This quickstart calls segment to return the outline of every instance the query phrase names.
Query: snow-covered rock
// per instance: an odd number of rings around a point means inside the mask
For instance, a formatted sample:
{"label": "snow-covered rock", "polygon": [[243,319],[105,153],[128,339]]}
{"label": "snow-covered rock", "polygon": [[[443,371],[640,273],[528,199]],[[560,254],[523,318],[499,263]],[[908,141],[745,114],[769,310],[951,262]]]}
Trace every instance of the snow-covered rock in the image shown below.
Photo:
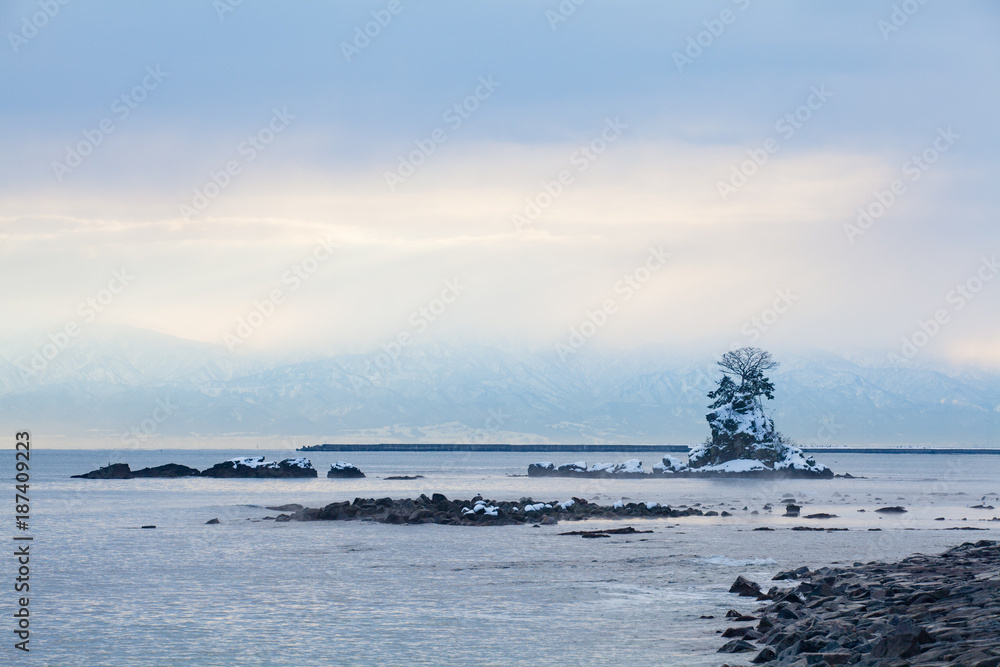
{"label": "snow-covered rock", "polygon": [[529,465],[528,470],[528,476],[547,476],[552,475],[555,471],[555,465],[551,462],[537,462]]}
{"label": "snow-covered rock", "polygon": [[688,470],[688,465],[666,454],[662,459],[661,463],[654,464],[653,469],[654,474],[667,474],[685,471]]}
{"label": "snow-covered rock", "polygon": [[338,460],[335,464],[333,464],[327,474],[327,478],[363,478],[367,476],[358,468],[352,464]]}
{"label": "snow-covered rock", "polygon": [[285,459],[278,462],[267,461],[264,456],[258,457],[245,457],[227,460],[201,472],[199,476],[221,478],[308,478],[317,477],[318,473],[313,467],[310,460],[301,457]]}

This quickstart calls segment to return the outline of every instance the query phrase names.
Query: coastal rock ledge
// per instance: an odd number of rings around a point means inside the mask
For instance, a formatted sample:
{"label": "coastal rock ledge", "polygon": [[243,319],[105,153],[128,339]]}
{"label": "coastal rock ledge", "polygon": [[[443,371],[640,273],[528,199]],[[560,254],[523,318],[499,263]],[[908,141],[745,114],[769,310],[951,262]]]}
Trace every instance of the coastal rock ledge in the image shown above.
{"label": "coastal rock ledge", "polygon": [[530,498],[523,498],[517,502],[490,500],[477,496],[469,500],[451,500],[436,492],[430,497],[423,493],[417,499],[367,498],[355,498],[353,502],[334,502],[322,508],[306,508],[276,516],[275,521],[317,521],[366,520],[390,524],[423,524],[428,523],[473,526],[494,526],[531,523],[551,525],[563,520],[572,521],[589,519],[660,518],[692,516],[704,516],[703,511],[693,508],[674,508],[656,503],[636,503],[620,501],[611,506],[601,506],[576,497],[563,502],[536,502]]}
{"label": "coastal rock ledge", "polygon": [[95,479],[171,478],[198,476],[216,478],[314,478],[319,476],[308,458],[289,458],[278,462],[268,461],[262,456],[233,459],[223,462],[203,471],[173,463],[132,471],[128,463],[115,463],[84,474],[71,476],[72,478]]}
{"label": "coastal rock ledge", "polygon": [[[756,653],[751,664],[798,666],[813,665],[904,666],[1000,667],[1000,542],[984,540],[974,543],[965,543],[936,556],[915,555],[893,564],[873,562],[846,568],[824,567],[810,573],[806,567],[777,574],[775,580],[798,580],[795,588],[774,587],[757,597],[770,603],[758,610],[758,625],[728,628],[722,636],[733,639],[718,651],[722,653]],[[744,579],[740,592],[760,587]],[[757,621],[756,617],[740,617],[737,621]]]}
{"label": "coastal rock ledge", "polygon": [[[530,464],[527,472],[529,477],[564,477],[632,479],[651,478],[742,478],[765,479],[832,479],[835,475],[831,469],[802,454],[800,450],[789,448],[779,460],[741,459],[731,459],[698,467],[692,467],[670,456],[664,456],[661,462],[654,465],[651,472],[644,470],[641,460],[633,459],[620,463],[597,463],[589,466],[585,461],[581,461],[557,466],[551,462],[539,462]],[[700,453],[703,447],[699,446],[695,451]]]}

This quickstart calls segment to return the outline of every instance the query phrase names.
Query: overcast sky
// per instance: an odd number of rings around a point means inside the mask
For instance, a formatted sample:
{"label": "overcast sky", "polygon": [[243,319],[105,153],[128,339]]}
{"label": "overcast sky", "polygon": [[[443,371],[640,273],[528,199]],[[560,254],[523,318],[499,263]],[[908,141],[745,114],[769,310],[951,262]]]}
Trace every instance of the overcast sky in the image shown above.
{"label": "overcast sky", "polygon": [[905,336],[928,357],[1000,367],[1000,294],[997,165],[1000,154],[1000,8],[992,2],[708,2],[611,1],[265,2],[37,2],[2,3],[0,56],[0,302],[5,330],[39,336],[74,323],[124,324],[229,346],[240,354],[294,350],[361,351],[393,339],[515,341],[541,349],[574,344],[573,327],[591,346],[628,347],[650,342],[717,350],[736,342],[901,352]]}

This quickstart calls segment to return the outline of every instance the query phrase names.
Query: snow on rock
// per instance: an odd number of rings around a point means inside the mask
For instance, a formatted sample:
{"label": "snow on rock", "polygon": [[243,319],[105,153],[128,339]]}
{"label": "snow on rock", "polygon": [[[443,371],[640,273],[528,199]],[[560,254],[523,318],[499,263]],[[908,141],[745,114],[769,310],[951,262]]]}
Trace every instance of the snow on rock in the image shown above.
{"label": "snow on rock", "polygon": [[358,468],[352,464],[342,461],[338,461],[333,464],[327,474],[327,478],[363,478],[367,476]]}
{"label": "snow on rock", "polygon": [[551,462],[538,462],[528,465],[528,476],[547,476],[552,475],[555,471],[555,465]]}
{"label": "snow on rock", "polygon": [[540,511],[544,509],[551,509],[552,505],[544,503],[536,503],[530,504],[524,506],[524,512],[535,512]]}
{"label": "snow on rock", "polygon": [[654,473],[662,474],[680,472],[688,470],[688,465],[666,454],[662,459],[661,463],[654,464],[653,469]]}
{"label": "snow on rock", "polygon": [[267,461],[264,456],[258,457],[244,457],[227,460],[201,472],[200,476],[226,478],[278,478],[317,477],[317,472],[313,467],[310,460],[301,457],[297,458],[285,459],[279,462]]}

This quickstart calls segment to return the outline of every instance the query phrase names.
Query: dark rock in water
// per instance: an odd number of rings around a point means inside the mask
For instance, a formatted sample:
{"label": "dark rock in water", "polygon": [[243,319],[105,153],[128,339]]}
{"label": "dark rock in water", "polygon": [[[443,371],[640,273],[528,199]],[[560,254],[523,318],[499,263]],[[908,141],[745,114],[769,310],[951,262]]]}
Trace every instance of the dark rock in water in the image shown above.
{"label": "dark rock in water", "polygon": [[207,521],[206,520],[206,525],[211,525],[220,524],[220,520],[218,518],[214,518]]}
{"label": "dark rock in water", "polygon": [[758,620],[756,617],[745,615],[735,610],[728,610],[725,617],[730,619],[734,619],[739,622],[746,622]]}
{"label": "dark rock in water", "polygon": [[[455,525],[495,526],[517,524],[555,525],[560,520],[669,518],[706,515],[698,508],[675,509],[656,503],[637,503],[620,501],[611,506],[602,506],[577,497],[563,502],[535,502],[530,498],[522,498],[518,501],[487,500],[478,495],[471,500],[449,500],[441,493],[430,497],[423,493],[415,499],[371,498],[355,498],[353,502],[335,502],[321,508],[303,508],[297,505],[278,506],[267,508],[289,513],[279,515],[278,520],[324,521],[347,520],[369,520],[383,523],[400,522],[407,524],[429,523]],[[648,532],[628,527],[623,529],[605,529],[587,532],[613,535]]]}
{"label": "dark rock in water", "polygon": [[792,580],[800,578],[800,577],[809,573],[809,568],[804,566],[793,570],[790,570],[780,572],[771,579],[775,581],[784,580]]}
{"label": "dark rock in water", "polygon": [[777,657],[775,650],[769,647],[764,647],[751,662],[755,664],[759,664],[769,662],[775,660]]}
{"label": "dark rock in water", "polygon": [[157,527],[154,525],[143,525],[142,524],[141,529],[154,529]]}
{"label": "dark rock in water", "polygon": [[529,464],[528,469],[528,477],[539,476],[551,476],[556,470],[555,464],[550,462],[540,462]]}
{"label": "dark rock in water", "polygon": [[96,479],[132,479],[134,476],[127,463],[115,463],[81,475],[73,475],[72,478]]}
{"label": "dark rock in water", "polygon": [[741,596],[752,597],[758,597],[762,593],[760,585],[739,575],[736,580],[729,590],[730,593],[736,593]]}
{"label": "dark rock in water", "polygon": [[758,527],[753,529],[753,531],[774,531],[774,529],[766,526],[762,526],[764,527]]}
{"label": "dark rock in water", "polygon": [[574,531],[559,533],[560,536],[581,536],[596,535],[627,534],[629,535],[634,534],[653,533],[653,530],[638,530],[631,526],[623,528],[589,531]]}
{"label": "dark rock in water", "polygon": [[257,458],[249,457],[225,461],[201,472],[199,476],[217,478],[314,478],[318,476],[310,461],[304,458],[286,459],[279,462],[268,461],[262,456]]}
{"label": "dark rock in water", "polygon": [[757,650],[753,645],[746,641],[741,639],[737,639],[729,642],[719,649],[718,650],[719,653],[733,653],[752,652]]}
{"label": "dark rock in water", "polygon": [[807,515],[803,518],[812,519],[822,519],[837,518],[837,515],[825,513],[818,513],[814,514]]}
{"label": "dark rock in water", "polygon": [[873,511],[880,513],[904,513],[908,511],[902,506],[892,506],[890,507],[882,507]]}
{"label": "dark rock in water", "polygon": [[353,465],[342,461],[339,461],[333,464],[327,474],[327,478],[364,478],[366,476],[360,469]]}
{"label": "dark rock in water", "polygon": [[399,476],[388,476],[384,478],[385,480],[398,481],[406,481],[411,480],[422,479],[425,477],[421,475],[416,475],[410,476],[403,475]]}
{"label": "dark rock in water", "polygon": [[746,626],[748,627],[731,627],[726,629],[722,634],[722,638],[744,638],[749,633],[754,631],[752,627]]}
{"label": "dark rock in water", "polygon": [[801,508],[800,506],[793,504],[786,505],[786,510],[784,516],[795,517],[799,516]]}
{"label": "dark rock in water", "polygon": [[296,511],[304,509],[302,505],[294,503],[290,503],[277,506],[269,506],[265,507],[265,509],[284,512],[291,511]]}
{"label": "dark rock in water", "polygon": [[197,469],[174,463],[170,463],[159,466],[143,468],[132,473],[133,477],[140,478],[173,478],[197,476],[201,473]]}
{"label": "dark rock in water", "polygon": [[598,532],[596,533],[587,533],[579,535],[583,538],[610,538],[610,535],[603,533]]}

